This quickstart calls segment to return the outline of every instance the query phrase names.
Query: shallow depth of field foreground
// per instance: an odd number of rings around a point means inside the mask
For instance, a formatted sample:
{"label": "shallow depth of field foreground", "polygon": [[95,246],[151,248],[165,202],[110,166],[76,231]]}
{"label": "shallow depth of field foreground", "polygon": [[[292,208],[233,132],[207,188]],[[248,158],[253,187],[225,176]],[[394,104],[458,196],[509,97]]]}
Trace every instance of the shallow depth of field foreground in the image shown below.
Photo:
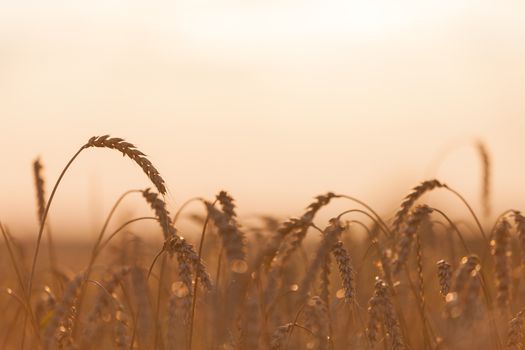
{"label": "shallow depth of field foreground", "polygon": [[[11,349],[388,349],[523,349],[524,287],[520,282],[525,272],[525,218],[516,207],[501,213],[491,213],[491,159],[486,144],[474,143],[481,171],[480,203],[470,203],[462,196],[460,188],[454,188],[439,179],[428,179],[407,190],[391,217],[378,213],[362,198],[354,198],[351,193],[328,192],[319,194],[293,217],[283,221],[264,216],[245,225],[237,218],[234,195],[222,190],[213,198],[194,198],[177,208],[169,208],[165,201],[167,184],[155,166],[130,140],[105,135],[92,137],[76,151],[57,180],[44,178],[44,159],[34,161],[36,212],[40,227],[31,244],[21,241],[9,228],[7,217],[2,223],[0,349]],[[82,155],[95,149],[126,157],[150,184],[145,189],[131,189],[118,198],[92,244],[72,247],[58,240],[47,219],[53,215],[53,200],[72,165],[82,161]],[[132,196],[142,198],[143,205],[151,209],[150,216],[129,218],[119,223],[119,207]],[[445,193],[448,203],[460,204],[469,215],[460,218],[444,206],[429,206],[425,200],[438,191]],[[177,229],[180,217],[191,215],[196,223],[194,233]],[[137,221],[156,221],[157,229],[146,232],[135,229]],[[345,211],[333,211],[334,202],[344,203]],[[321,220],[320,212],[329,213],[330,220]],[[70,264],[60,261],[69,253]],[[200,203],[200,212],[195,212],[195,203]]]}

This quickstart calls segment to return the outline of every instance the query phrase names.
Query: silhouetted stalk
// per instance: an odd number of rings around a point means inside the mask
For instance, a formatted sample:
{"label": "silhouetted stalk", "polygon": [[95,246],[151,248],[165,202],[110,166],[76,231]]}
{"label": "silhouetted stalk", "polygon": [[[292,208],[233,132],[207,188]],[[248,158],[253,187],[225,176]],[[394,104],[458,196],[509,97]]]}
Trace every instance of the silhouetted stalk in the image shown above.
{"label": "silhouetted stalk", "polygon": [[353,201],[361,205],[371,212],[376,218],[387,232],[389,233],[392,239],[393,235],[389,228],[375,210],[374,210],[368,205],[362,201],[358,199],[357,198],[342,194],[337,194],[336,197],[345,198],[349,200]]}
{"label": "silhouetted stalk", "polygon": [[[198,275],[196,274],[194,282],[194,286],[192,303],[192,307],[189,328],[189,336],[188,349],[191,350],[192,346],[193,334],[193,330],[195,315],[198,287]],[[198,259],[201,260],[202,256],[202,252],[207,228],[210,218],[209,211],[205,220],[201,234],[199,245],[198,254]],[[214,207],[217,201],[216,199],[212,204]]]}
{"label": "silhouetted stalk", "polygon": [[[28,301],[30,300],[31,296],[32,289],[35,270],[44,228],[49,211],[51,205],[58,187],[60,183],[66,172],[73,162],[78,156],[87,146],[84,145],[77,151],[69,161],[61,173],[53,188],[50,196],[45,208],[40,225],[35,250],[33,257],[28,285],[27,293],[27,297]],[[33,311],[29,302],[29,310],[31,314]]]}
{"label": "silhouetted stalk", "polygon": [[483,238],[488,245],[489,242],[484,231],[482,226],[478,218],[472,208],[463,196],[458,192],[448,186],[445,183],[443,187],[450,191],[450,192],[454,194],[462,201],[469,211],[474,219]]}
{"label": "silhouetted stalk", "polygon": [[184,202],[179,208],[175,214],[172,221],[174,226],[177,221],[184,208],[186,207],[190,204],[195,201],[199,201],[204,202],[205,200],[201,197],[193,197]]}

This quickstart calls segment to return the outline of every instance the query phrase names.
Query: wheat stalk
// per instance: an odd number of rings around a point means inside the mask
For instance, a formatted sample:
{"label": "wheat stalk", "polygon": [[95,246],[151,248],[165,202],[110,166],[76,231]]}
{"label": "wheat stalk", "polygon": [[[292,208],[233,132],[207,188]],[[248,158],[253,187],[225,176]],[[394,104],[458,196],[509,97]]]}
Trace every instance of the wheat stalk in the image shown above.
{"label": "wheat stalk", "polygon": [[524,345],[523,341],[524,337],[524,330],[523,326],[525,315],[525,308],[520,311],[513,317],[509,323],[509,326],[507,338],[507,349],[520,350],[524,349]]}
{"label": "wheat stalk", "polygon": [[241,337],[241,344],[240,348],[247,350],[257,350],[259,347],[259,340],[261,324],[260,319],[260,307],[258,302],[255,297],[249,297],[246,302],[245,309],[242,316],[243,322]]}
{"label": "wheat stalk", "polygon": [[403,338],[401,332],[390,297],[386,283],[382,280],[376,277],[373,295],[369,301],[368,313],[369,315],[368,326],[366,331],[368,339],[371,344],[375,344],[377,341],[377,333],[382,319],[386,330],[386,331],[390,338],[392,349],[398,350],[405,349]]}
{"label": "wheat stalk", "polygon": [[157,193],[151,192],[149,188],[141,192],[146,201],[154,211],[157,218],[158,218],[165,240],[172,234],[172,227],[173,225],[170,216],[170,214],[166,208],[166,203],[159,197]]}
{"label": "wheat stalk", "polygon": [[165,194],[166,192],[165,182],[151,162],[146,157],[146,155],[139,150],[132,144],[121,138],[113,138],[108,135],[102,136],[95,136],[89,139],[89,141],[82,147],[85,148],[96,147],[114,149],[120,151],[125,156],[127,156],[140,166],[144,172],[149,178],[151,182],[155,185],[160,194]]}
{"label": "wheat stalk", "polygon": [[525,271],[525,217],[518,211],[513,211],[514,223],[515,223],[518,236],[518,238],[521,254],[521,267],[522,271]]}
{"label": "wheat stalk", "polygon": [[[44,178],[42,172],[43,167],[39,157],[33,161],[33,172],[35,185],[37,204],[37,209],[38,221],[41,226],[43,223],[46,204],[45,195],[45,183]],[[47,240],[49,259],[51,270],[55,273],[58,271],[57,266],[57,261],[54,242],[53,241],[53,236],[49,225],[47,225]]]}
{"label": "wheat stalk", "polygon": [[466,289],[464,300],[464,307],[465,311],[464,312],[466,316],[471,318],[475,317],[478,312],[479,314],[478,301],[481,289],[481,286],[479,276],[479,272],[475,270],[471,274],[469,280],[468,286]]}
{"label": "wheat stalk", "polygon": [[101,319],[103,310],[108,306],[108,300],[109,302],[108,293],[110,296],[118,285],[129,272],[131,270],[127,265],[118,269],[111,274],[109,278],[104,284],[104,290],[100,291],[92,304],[93,306],[87,317],[86,323],[83,327],[82,341],[81,344],[85,344],[91,340],[98,332],[102,325],[99,321]]}
{"label": "wheat stalk", "polygon": [[346,302],[349,303],[353,302],[355,295],[354,274],[354,270],[350,259],[350,255],[344,247],[343,242],[339,241],[334,246],[332,253],[334,255],[339,271],[344,291],[344,297]]}
{"label": "wheat stalk", "polygon": [[189,262],[195,271],[196,275],[207,290],[211,290],[212,284],[210,277],[202,260],[194,249],[192,245],[187,242],[182,236],[179,236],[178,231],[173,225],[169,212],[166,207],[166,203],[160,198],[157,193],[151,192],[148,188],[142,192],[145,199],[150,206],[154,211],[156,216],[158,219],[162,229],[165,240],[162,251],[165,251],[172,256],[172,255],[176,254],[178,259]]}
{"label": "wheat stalk", "polygon": [[[97,147],[114,149],[118,150],[132,159],[141,167],[161,194],[165,194],[166,192],[164,181],[156,169],[143,153],[137,149],[133,144],[126,142],[120,138],[110,138],[108,134],[100,137],[95,136],[89,139],[87,143],[82,146],[73,156],[66,165],[60,174],[53,188],[42,216],[34,254],[33,257],[27,292],[27,300],[30,301],[36,264],[39,252],[41,240],[45,224],[51,204],[60,183],[65,174],[71,165],[84,149],[92,147]],[[91,265],[86,275],[89,276]],[[34,313],[30,307],[30,314]]]}
{"label": "wheat stalk", "polygon": [[425,205],[420,205],[414,210],[412,214],[409,218],[406,224],[405,230],[403,231],[403,235],[399,242],[397,247],[397,251],[393,263],[393,270],[394,274],[398,274],[402,267],[407,261],[414,238],[423,222],[428,219],[433,210],[429,207]]}
{"label": "wheat stalk", "polygon": [[38,216],[38,220],[40,224],[43,219],[46,205],[45,200],[45,191],[44,186],[45,182],[42,175],[42,171],[43,167],[39,158],[36,158],[33,163],[33,172],[35,184],[37,202]]}
{"label": "wheat stalk", "polygon": [[315,343],[314,347],[319,350],[328,349],[330,339],[329,335],[330,331],[330,326],[328,310],[328,306],[320,296],[311,297],[306,306],[304,314],[305,316],[305,322],[304,326],[312,332],[315,336]]}
{"label": "wheat stalk", "polygon": [[[284,249],[280,252],[280,256],[278,260],[280,265],[285,265],[293,253],[300,247],[313,220],[318,211],[323,207],[329,204],[331,200],[337,196],[333,193],[329,192],[324,195],[317,196],[315,201],[308,206],[306,212],[299,218],[292,218],[285,222],[278,232],[281,243],[284,237],[292,236],[289,243],[287,247],[283,247]],[[273,259],[274,255],[269,252],[268,253],[267,259]]]}
{"label": "wheat stalk", "polygon": [[150,337],[152,329],[152,312],[149,291],[149,287],[146,280],[144,270],[137,266],[132,266],[129,273],[131,278],[133,296],[135,301],[136,309],[136,321],[134,324],[134,335],[136,332],[139,347],[144,348],[150,345]]}
{"label": "wheat stalk", "polygon": [[393,232],[398,232],[402,224],[415,202],[424,194],[436,188],[441,188],[446,186],[437,180],[433,179],[434,180],[428,180],[423,182],[419,185],[413,188],[411,192],[405,197],[400,207],[396,213],[394,219],[392,226],[393,226]]}
{"label": "wheat stalk", "polygon": [[443,297],[446,297],[450,290],[451,279],[452,273],[451,265],[447,262],[445,260],[441,260],[437,262],[438,276],[440,288],[440,292]]}
{"label": "wheat stalk", "polygon": [[331,219],[329,225],[325,228],[323,237],[314,258],[309,266],[306,274],[301,283],[300,290],[302,297],[306,296],[318,273],[325,261],[344,229],[338,219]]}
{"label": "wheat stalk", "polygon": [[120,302],[115,294],[113,295],[114,304],[116,304],[114,316],[115,324],[115,344],[116,348],[122,350],[126,350],[130,349],[130,345],[131,341],[129,333],[129,328],[128,319],[129,317],[123,304]]}
{"label": "wheat stalk", "polygon": [[329,305],[330,295],[330,281],[331,265],[331,261],[330,256],[331,255],[327,254],[324,262],[321,267],[320,280],[320,289],[319,296],[327,306]]}
{"label": "wheat stalk", "polygon": [[491,212],[490,200],[491,180],[491,165],[489,152],[483,142],[477,141],[476,148],[480,157],[482,165],[482,184],[481,195],[483,211],[485,218],[489,216]]}
{"label": "wheat stalk", "polygon": [[217,201],[221,204],[222,210],[222,211],[228,219],[230,221],[231,221],[235,222],[237,216],[233,197],[225,191],[220,191],[218,195],[216,197]]}
{"label": "wheat stalk", "polygon": [[510,286],[511,282],[509,258],[511,254],[510,247],[510,225],[507,220],[503,218],[500,221],[494,232],[494,238],[491,242],[492,252],[494,259],[495,268],[496,288],[497,292],[496,299],[500,308],[505,311],[508,307],[510,300]]}
{"label": "wheat stalk", "polygon": [[44,332],[44,348],[49,349],[51,345],[56,339],[56,333],[61,326],[61,324],[68,316],[74,306],[83,281],[84,281],[84,274],[80,273],[73,278],[67,285],[63,296],[56,306],[53,315],[48,324]]}
{"label": "wheat stalk", "polygon": [[235,220],[233,220],[234,216],[230,216],[231,213],[223,212],[214,207],[213,203],[206,202],[207,211],[210,218],[215,224],[223,243],[223,246],[225,250],[233,272],[242,273],[246,272],[248,267],[246,261],[245,241],[244,234],[239,229]]}
{"label": "wheat stalk", "polygon": [[478,256],[474,254],[470,255],[462,258],[460,266],[457,269],[454,275],[452,286],[452,291],[459,294],[463,291],[473,271],[480,269],[480,260]]}

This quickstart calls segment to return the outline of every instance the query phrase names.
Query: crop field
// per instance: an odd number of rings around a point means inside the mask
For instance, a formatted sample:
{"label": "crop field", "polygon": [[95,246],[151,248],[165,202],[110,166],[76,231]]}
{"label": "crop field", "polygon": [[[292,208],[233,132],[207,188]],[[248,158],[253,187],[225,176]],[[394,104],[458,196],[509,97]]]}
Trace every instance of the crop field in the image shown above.
{"label": "crop field", "polygon": [[[297,211],[297,216],[284,220],[264,216],[247,225],[238,217],[235,199],[228,191],[221,191],[213,198],[193,198],[177,208],[169,208],[165,201],[166,185],[162,176],[143,152],[126,140],[105,135],[89,139],[72,157],[57,180],[45,178],[43,160],[38,159],[33,162],[38,230],[32,243],[21,240],[9,229],[8,218],[2,221],[0,319],[0,349],[146,349],[218,350],[241,349],[524,349],[525,287],[521,281],[525,273],[525,218],[516,207],[501,213],[491,213],[491,160],[486,145],[475,144],[481,170],[481,212],[476,212],[458,188],[453,188],[438,179],[429,179],[408,190],[390,216],[379,213],[362,198],[354,198],[351,193],[322,192]],[[128,190],[118,198],[92,243],[75,245],[62,242],[48,224],[48,217],[53,216],[53,200],[71,164],[82,161],[76,156],[99,147],[130,159],[147,177],[150,188]],[[129,196],[139,196],[152,214],[120,222],[116,219],[119,207]],[[425,198],[437,191],[445,193],[449,202],[463,206],[468,216],[459,218],[445,206],[430,206]],[[195,232],[184,232],[176,227],[181,217],[190,213],[187,204],[201,203],[199,214],[193,214]],[[151,232],[131,233],[134,222],[150,220],[159,225]],[[334,202],[343,203],[345,211],[333,211]],[[332,218],[321,220],[320,211]]]}

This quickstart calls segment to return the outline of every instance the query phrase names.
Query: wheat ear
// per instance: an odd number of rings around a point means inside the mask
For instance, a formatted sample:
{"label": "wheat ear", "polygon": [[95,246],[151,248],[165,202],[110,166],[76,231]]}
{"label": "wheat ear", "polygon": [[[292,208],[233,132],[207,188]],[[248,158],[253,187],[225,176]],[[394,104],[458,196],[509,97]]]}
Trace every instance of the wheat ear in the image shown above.
{"label": "wheat ear", "polygon": [[523,340],[524,338],[524,331],[523,327],[525,315],[525,308],[520,311],[513,317],[509,323],[509,328],[507,338],[507,349],[520,350],[524,348]]}
{"label": "wheat ear", "polygon": [[44,332],[44,348],[48,350],[55,339],[56,333],[62,323],[68,315],[72,307],[74,307],[81,285],[84,279],[84,274],[82,273],[77,275],[74,279],[69,282],[62,298],[55,308],[53,315],[48,324]]}
{"label": "wheat ear", "polygon": [[382,280],[376,277],[373,295],[369,301],[369,306],[368,310],[369,316],[368,326],[366,331],[368,339],[371,344],[375,344],[380,323],[382,318],[384,323],[385,329],[390,338],[392,349],[398,350],[405,349],[404,343],[399,325],[386,283]]}
{"label": "wheat ear", "polygon": [[111,138],[108,134],[103,136],[97,136],[90,138],[88,142],[82,147],[85,148],[96,147],[114,149],[120,151],[125,156],[127,156],[140,166],[144,172],[149,178],[151,182],[155,185],[160,194],[165,194],[166,192],[165,182],[151,162],[146,157],[146,155],[139,150],[132,144],[121,138]]}
{"label": "wheat ear", "polygon": [[[110,138],[108,135],[98,137],[96,136],[89,139],[87,143],[82,146],[71,158],[62,171],[53,188],[42,216],[34,254],[33,257],[27,292],[27,300],[31,300],[31,294],[35,270],[40,247],[41,240],[45,224],[51,204],[60,182],[71,165],[83,150],[92,147],[98,147],[114,149],[118,150],[129,157],[137,163],[149,177],[152,182],[162,194],[166,193],[164,181],[156,169],[143,153],[137,149],[133,144],[126,142],[120,138]],[[31,307],[29,312],[33,313]]]}
{"label": "wheat ear", "polygon": [[457,269],[454,275],[452,286],[452,292],[459,294],[463,292],[470,277],[473,271],[480,269],[480,260],[478,256],[474,254],[470,255],[462,258],[460,266]]}
{"label": "wheat ear", "polygon": [[109,278],[104,284],[105,290],[100,291],[93,303],[93,307],[87,317],[86,323],[83,327],[82,341],[81,344],[85,344],[90,341],[92,337],[96,336],[102,324],[99,322],[103,311],[108,305],[109,299],[108,294],[112,294],[118,285],[129,272],[131,268],[124,266],[113,272]]}
{"label": "wheat ear", "polygon": [[504,218],[500,220],[495,230],[494,238],[491,242],[492,252],[494,258],[496,285],[497,294],[496,298],[499,306],[502,310],[506,310],[510,301],[510,293],[511,275],[509,258],[511,254],[510,245],[510,225],[507,220]]}
{"label": "wheat ear", "polygon": [[481,198],[484,216],[487,217],[490,215],[491,211],[490,199],[491,185],[491,165],[489,152],[483,142],[477,141],[476,148],[480,157],[482,166],[482,175]]}
{"label": "wheat ear", "polygon": [[233,272],[242,273],[246,272],[248,267],[246,263],[246,252],[244,235],[238,226],[231,213],[218,210],[212,203],[206,201],[206,205],[209,217],[215,224],[218,230],[219,236],[221,237],[223,246],[225,250]]}
{"label": "wheat ear", "polygon": [[149,191],[151,190],[146,188],[142,193],[146,201],[154,211],[155,215],[158,219],[165,239],[163,250],[172,255],[176,254],[178,259],[181,259],[190,263],[200,281],[206,289],[211,290],[212,284],[211,280],[203,261],[198,255],[193,246],[186,241],[182,236],[179,236],[178,231],[173,225],[169,212],[166,207],[166,203],[161,199],[157,193]]}
{"label": "wheat ear", "polygon": [[433,179],[434,180],[428,180],[423,182],[419,185],[413,188],[412,190],[404,199],[395,215],[393,223],[393,231],[394,233],[399,231],[401,225],[405,219],[415,202],[424,194],[436,188],[441,188],[446,186],[437,180]]}
{"label": "wheat ear", "polygon": [[418,231],[420,226],[424,220],[428,220],[429,216],[433,210],[429,207],[425,205],[420,205],[414,210],[412,214],[409,218],[406,225],[403,235],[398,244],[395,258],[393,262],[393,270],[394,274],[398,274],[402,267],[407,261],[414,238]]}
{"label": "wheat ear", "polygon": [[339,271],[344,291],[344,297],[346,302],[350,303],[354,300],[355,294],[354,271],[349,254],[345,248],[343,242],[339,241],[334,246],[332,253],[335,258]]}
{"label": "wheat ear", "polygon": [[437,271],[439,281],[440,291],[441,294],[444,298],[449,293],[450,289],[451,277],[452,273],[451,266],[449,263],[444,260],[441,260],[437,262],[437,267],[438,273]]}
{"label": "wheat ear", "polygon": [[[313,220],[318,211],[323,207],[329,204],[331,200],[337,196],[333,193],[329,192],[324,195],[317,196],[315,201],[308,206],[306,212],[299,218],[292,218],[285,222],[278,231],[281,243],[285,236],[286,237],[291,236],[290,242],[288,246],[280,252],[280,256],[278,261],[280,265],[285,265],[296,250],[300,247]],[[267,259],[273,259],[274,255],[268,253]]]}
{"label": "wheat ear", "polygon": [[[37,208],[38,222],[41,226],[43,223],[44,216],[46,204],[45,195],[45,183],[43,175],[43,167],[41,162],[38,157],[33,163],[33,172],[35,185],[37,204]],[[55,248],[53,240],[53,236],[49,225],[47,225],[47,240],[49,259],[51,269],[54,274],[57,270],[57,261]]]}
{"label": "wheat ear", "polygon": [[130,345],[131,341],[129,331],[129,324],[128,319],[129,317],[124,306],[118,299],[114,293],[113,298],[115,306],[115,312],[114,316],[115,326],[115,345],[117,349],[122,350],[126,350],[130,349]]}
{"label": "wheat ear", "polygon": [[325,262],[326,258],[330,253],[344,229],[338,219],[331,219],[329,224],[324,231],[324,235],[314,258],[309,266],[306,274],[301,284],[300,292],[303,297],[307,295],[319,271]]}
{"label": "wheat ear", "polygon": [[311,331],[315,336],[315,349],[324,350],[328,349],[330,338],[330,323],[329,319],[328,306],[320,296],[312,296],[306,305],[305,312],[305,327]]}
{"label": "wheat ear", "polygon": [[525,271],[525,218],[519,211],[515,211],[513,212],[514,222],[516,226],[516,230],[518,235],[518,239],[521,253],[521,267],[522,271]]}

